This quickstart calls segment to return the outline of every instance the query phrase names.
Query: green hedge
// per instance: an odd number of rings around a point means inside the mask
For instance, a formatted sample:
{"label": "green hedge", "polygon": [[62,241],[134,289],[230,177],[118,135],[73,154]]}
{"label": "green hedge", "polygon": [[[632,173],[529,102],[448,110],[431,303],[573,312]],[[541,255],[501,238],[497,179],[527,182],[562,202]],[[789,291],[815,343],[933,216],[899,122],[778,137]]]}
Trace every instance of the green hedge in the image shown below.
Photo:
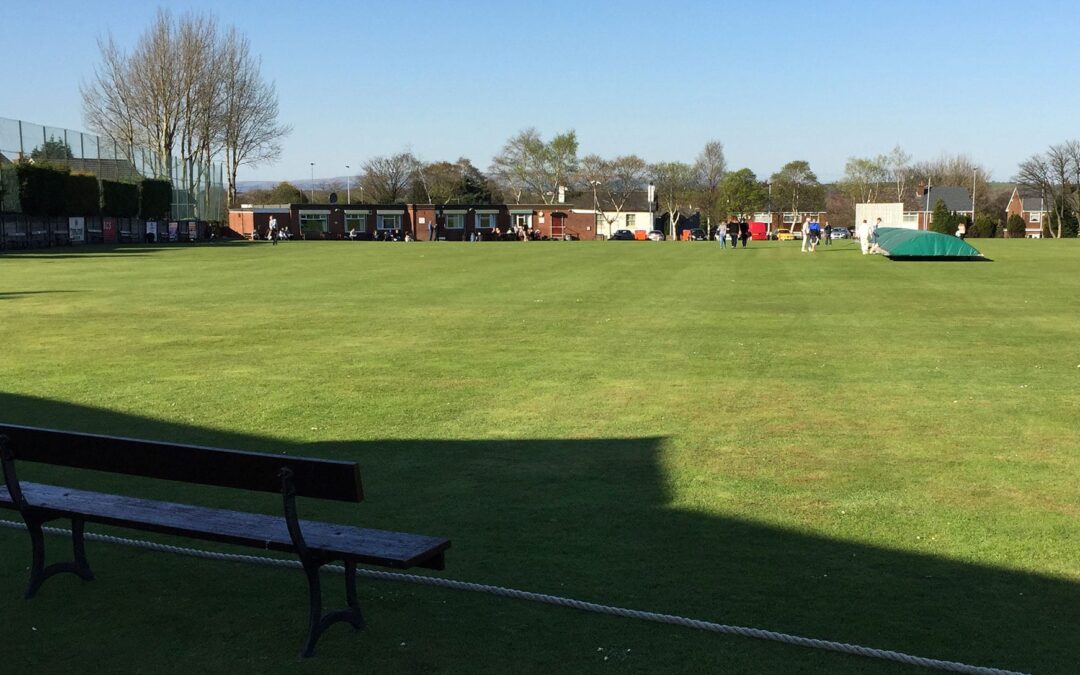
{"label": "green hedge", "polygon": [[98,215],[100,208],[100,190],[97,177],[93,175],[71,174],[66,177],[64,192],[64,213],[68,215],[85,216]]}
{"label": "green hedge", "polygon": [[171,211],[172,193],[172,187],[170,182],[165,180],[145,179],[140,184],[141,203],[140,214],[143,219],[163,219],[168,217]]}
{"label": "green hedge", "polygon": [[70,173],[67,170],[21,162],[16,167],[20,203],[23,213],[33,216],[56,216],[65,214],[65,205],[64,201],[65,185]]}
{"label": "green hedge", "polygon": [[137,184],[102,180],[102,214],[106,216],[119,217],[134,217],[138,215],[139,209],[139,189]]}

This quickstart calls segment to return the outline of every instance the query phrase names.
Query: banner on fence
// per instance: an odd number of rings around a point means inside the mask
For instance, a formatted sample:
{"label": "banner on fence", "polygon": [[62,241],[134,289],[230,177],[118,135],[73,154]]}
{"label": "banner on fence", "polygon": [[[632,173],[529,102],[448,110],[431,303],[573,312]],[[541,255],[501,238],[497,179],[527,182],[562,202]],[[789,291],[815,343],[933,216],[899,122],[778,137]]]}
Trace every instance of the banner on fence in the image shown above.
{"label": "banner on fence", "polygon": [[71,243],[85,243],[85,221],[83,217],[69,217],[69,239]]}
{"label": "banner on fence", "polygon": [[117,233],[116,220],[113,218],[104,218],[102,223],[103,239],[105,243],[116,243],[117,239]]}
{"label": "banner on fence", "polygon": [[148,239],[152,239],[156,241],[158,232],[157,223],[156,221],[147,221],[145,225],[146,229],[146,234]]}
{"label": "banner on fence", "polygon": [[178,238],[178,229],[179,225],[178,222],[173,221],[168,223],[168,227],[169,241],[175,242]]}
{"label": "banner on fence", "polygon": [[188,222],[187,224],[189,241],[197,241],[197,222]]}

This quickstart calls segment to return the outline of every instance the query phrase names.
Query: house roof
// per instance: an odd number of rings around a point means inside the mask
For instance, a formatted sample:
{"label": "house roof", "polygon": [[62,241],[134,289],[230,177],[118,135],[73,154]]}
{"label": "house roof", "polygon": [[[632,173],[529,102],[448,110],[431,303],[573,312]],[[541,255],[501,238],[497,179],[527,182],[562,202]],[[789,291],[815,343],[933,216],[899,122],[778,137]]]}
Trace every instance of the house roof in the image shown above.
{"label": "house roof", "polygon": [[931,186],[929,193],[929,209],[933,210],[938,200],[944,201],[945,206],[949,211],[960,212],[970,212],[972,208],[972,199],[970,191],[966,188],[962,187],[942,186]]}
{"label": "house roof", "polygon": [[1021,197],[1023,211],[1036,212],[1045,211],[1045,200],[1042,198],[1037,196]]}
{"label": "house roof", "polygon": [[[650,212],[650,207],[647,190],[636,190],[630,194],[622,208],[622,212]],[[591,191],[577,194],[572,197],[568,197],[566,207],[582,210],[594,210],[594,199]],[[614,211],[610,201],[605,201],[601,195],[600,205],[601,211]]]}

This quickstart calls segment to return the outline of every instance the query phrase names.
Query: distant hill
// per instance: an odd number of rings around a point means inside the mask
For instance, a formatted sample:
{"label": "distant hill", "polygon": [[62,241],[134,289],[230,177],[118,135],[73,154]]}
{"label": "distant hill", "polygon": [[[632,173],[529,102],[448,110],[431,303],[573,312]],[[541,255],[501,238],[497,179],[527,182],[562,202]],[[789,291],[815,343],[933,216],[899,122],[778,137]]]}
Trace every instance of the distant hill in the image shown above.
{"label": "distant hill", "polygon": [[237,192],[242,193],[254,190],[266,190],[271,189],[281,181],[237,181]]}
{"label": "distant hill", "polygon": [[[237,181],[237,192],[242,193],[254,190],[270,190],[283,181]],[[333,177],[329,178],[315,178],[315,190],[325,189],[327,185],[336,184],[346,187],[347,177]],[[311,188],[311,178],[299,179],[285,181],[303,190],[307,190]],[[354,189],[358,182],[354,175],[351,179]]]}

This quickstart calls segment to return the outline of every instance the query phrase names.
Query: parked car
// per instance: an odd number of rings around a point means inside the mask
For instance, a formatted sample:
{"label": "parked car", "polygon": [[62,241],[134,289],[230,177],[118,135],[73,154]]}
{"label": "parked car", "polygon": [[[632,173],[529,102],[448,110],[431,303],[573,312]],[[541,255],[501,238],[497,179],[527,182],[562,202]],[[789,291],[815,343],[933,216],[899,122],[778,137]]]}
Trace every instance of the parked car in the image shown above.
{"label": "parked car", "polygon": [[699,228],[695,228],[690,231],[690,240],[695,241],[707,241],[708,237],[704,230]]}
{"label": "parked car", "polygon": [[635,240],[635,236],[633,231],[625,229],[621,229],[614,232],[611,237],[612,240]]}
{"label": "parked car", "polygon": [[647,236],[649,240],[654,241],[665,241],[666,237],[664,233],[660,230],[651,230]]}
{"label": "parked car", "polygon": [[782,228],[777,231],[776,239],[780,241],[790,241],[796,238],[790,229]]}
{"label": "parked car", "polygon": [[831,231],[831,239],[848,239],[852,237],[851,232],[848,228],[844,227],[834,227]]}

